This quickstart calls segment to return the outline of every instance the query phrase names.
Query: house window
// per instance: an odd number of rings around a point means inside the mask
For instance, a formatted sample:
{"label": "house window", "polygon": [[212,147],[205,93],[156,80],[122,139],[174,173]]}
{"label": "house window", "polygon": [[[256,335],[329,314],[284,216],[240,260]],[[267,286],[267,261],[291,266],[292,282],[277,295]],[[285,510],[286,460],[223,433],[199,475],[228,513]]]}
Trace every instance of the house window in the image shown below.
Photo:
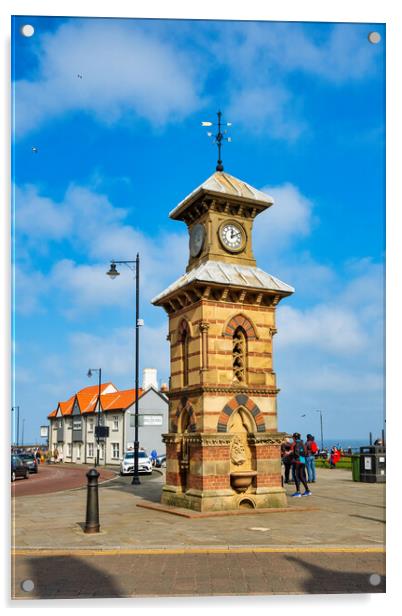
{"label": "house window", "polygon": [[81,430],[81,421],[80,419],[78,420],[74,420],[73,423],[73,430]]}
{"label": "house window", "polygon": [[72,451],[72,445],[71,443],[67,443],[67,457],[70,457],[71,459]]}
{"label": "house window", "polygon": [[104,455],[104,444],[102,441],[100,444],[100,453],[99,455],[100,459],[103,459]]}
{"label": "house window", "polygon": [[62,428],[62,419],[59,419],[58,422],[58,428]]}
{"label": "house window", "polygon": [[90,458],[94,457],[94,444],[92,443],[87,443],[87,457],[91,457]]}
{"label": "house window", "polygon": [[77,447],[77,460],[80,459],[81,459],[81,444],[78,444]]}
{"label": "house window", "polygon": [[111,443],[112,458],[114,459],[119,458],[119,443]]}
{"label": "house window", "polygon": [[117,416],[113,416],[113,430],[116,431],[119,429],[119,417]]}
{"label": "house window", "polygon": [[238,327],[235,331],[233,335],[233,378],[234,382],[240,383],[244,383],[246,380],[246,335],[242,327]]}
{"label": "house window", "polygon": [[73,422],[69,421],[66,420],[67,429],[70,430],[72,429],[72,423]]}
{"label": "house window", "polygon": [[93,433],[94,429],[94,422],[93,418],[89,418],[88,421],[88,433]]}

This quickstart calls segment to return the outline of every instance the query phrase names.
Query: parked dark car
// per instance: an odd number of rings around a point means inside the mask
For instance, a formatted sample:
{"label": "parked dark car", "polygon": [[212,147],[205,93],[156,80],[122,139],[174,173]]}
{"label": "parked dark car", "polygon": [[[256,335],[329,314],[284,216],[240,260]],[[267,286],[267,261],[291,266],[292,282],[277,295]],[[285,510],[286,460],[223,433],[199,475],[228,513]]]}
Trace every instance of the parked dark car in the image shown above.
{"label": "parked dark car", "polygon": [[17,455],[11,455],[11,481],[15,481],[16,477],[22,477],[25,479],[29,478],[29,469],[25,462]]}
{"label": "parked dark car", "polygon": [[30,473],[38,473],[38,463],[35,455],[30,453],[20,453],[22,454],[18,454],[18,457],[25,462],[28,467]]}

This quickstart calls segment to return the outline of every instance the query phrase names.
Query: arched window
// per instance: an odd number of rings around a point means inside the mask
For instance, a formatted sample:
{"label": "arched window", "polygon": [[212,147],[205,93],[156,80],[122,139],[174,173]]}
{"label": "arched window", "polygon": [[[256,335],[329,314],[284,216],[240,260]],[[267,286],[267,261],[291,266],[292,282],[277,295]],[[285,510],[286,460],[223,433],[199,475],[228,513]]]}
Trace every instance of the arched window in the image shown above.
{"label": "arched window", "polygon": [[181,351],[182,365],[182,380],[183,386],[188,386],[189,361],[188,355],[189,341],[189,330],[187,321],[184,320],[181,325],[180,330]]}
{"label": "arched window", "polygon": [[233,352],[232,356],[233,368],[233,381],[236,383],[246,383],[246,372],[247,350],[247,340],[245,332],[242,327],[238,327],[233,334]]}

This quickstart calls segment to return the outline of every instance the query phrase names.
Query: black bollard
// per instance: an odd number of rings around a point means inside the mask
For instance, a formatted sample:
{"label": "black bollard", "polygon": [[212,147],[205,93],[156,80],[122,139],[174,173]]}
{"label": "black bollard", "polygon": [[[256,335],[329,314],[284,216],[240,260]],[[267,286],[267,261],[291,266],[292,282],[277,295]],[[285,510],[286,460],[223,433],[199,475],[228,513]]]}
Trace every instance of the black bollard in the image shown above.
{"label": "black bollard", "polygon": [[96,533],[100,531],[99,516],[98,486],[98,480],[100,473],[95,468],[91,468],[86,475],[88,479],[87,490],[87,498],[86,521],[84,531],[86,533]]}

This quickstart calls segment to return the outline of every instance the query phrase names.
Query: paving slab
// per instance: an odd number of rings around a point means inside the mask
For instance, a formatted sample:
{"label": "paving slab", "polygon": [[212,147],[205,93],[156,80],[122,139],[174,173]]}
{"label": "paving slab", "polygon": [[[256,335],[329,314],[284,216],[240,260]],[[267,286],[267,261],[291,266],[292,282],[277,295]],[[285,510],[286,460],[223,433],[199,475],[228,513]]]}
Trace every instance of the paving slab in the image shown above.
{"label": "paving slab", "polygon": [[[238,516],[195,518],[176,517],[162,511],[136,506],[142,503],[159,503],[164,476],[157,474],[139,486],[122,486],[117,479],[104,483],[99,490],[101,533],[88,535],[83,532],[82,525],[85,520],[86,490],[81,489],[36,496],[23,496],[13,499],[14,528],[12,546],[16,549],[74,550],[79,549],[170,549],[234,547],[317,547],[323,546],[360,547],[383,547],[385,543],[385,485],[353,482],[349,470],[317,469],[317,483],[312,485],[313,493],[311,497],[287,500],[292,510],[277,514],[252,512]],[[288,486],[288,494],[293,493],[293,486]],[[307,502],[311,510],[303,511]]]}
{"label": "paving slab", "polygon": [[[18,557],[13,572],[12,597],[18,599],[59,599],[184,596],[201,595],[235,595],[377,593],[385,593],[385,555],[357,552],[342,554],[305,554],[297,556],[285,553],[259,553],[232,555],[203,554],[194,559],[191,554],[166,556],[146,555],[117,556],[103,555],[80,557],[72,554],[68,557],[42,556]],[[23,590],[22,585],[25,580],[32,580],[33,588],[29,593]]]}

